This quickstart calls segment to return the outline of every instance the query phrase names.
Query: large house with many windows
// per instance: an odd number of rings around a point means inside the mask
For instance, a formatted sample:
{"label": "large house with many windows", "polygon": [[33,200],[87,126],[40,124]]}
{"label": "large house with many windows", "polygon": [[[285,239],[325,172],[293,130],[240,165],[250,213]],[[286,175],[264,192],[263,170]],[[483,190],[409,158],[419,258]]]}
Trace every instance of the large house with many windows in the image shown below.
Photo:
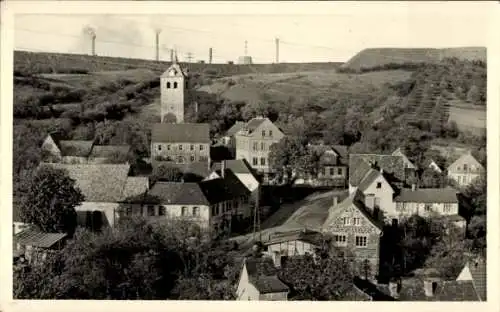
{"label": "large house with many windows", "polygon": [[485,169],[483,165],[472,155],[470,151],[460,157],[449,166],[447,171],[448,173],[448,177],[453,180],[461,187],[465,187],[471,184],[483,174],[485,173]]}

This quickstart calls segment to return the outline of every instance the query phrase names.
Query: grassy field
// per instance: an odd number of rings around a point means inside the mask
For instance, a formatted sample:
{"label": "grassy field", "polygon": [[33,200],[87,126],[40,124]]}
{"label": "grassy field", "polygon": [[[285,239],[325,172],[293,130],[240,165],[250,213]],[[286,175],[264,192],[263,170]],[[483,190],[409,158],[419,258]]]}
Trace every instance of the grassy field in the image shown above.
{"label": "grassy field", "polygon": [[345,69],[356,70],[367,69],[388,64],[415,63],[435,63],[445,58],[455,57],[461,59],[473,60],[476,59],[486,61],[486,48],[480,47],[465,47],[463,48],[433,49],[425,48],[372,48],[363,50],[354,56],[340,67]]}

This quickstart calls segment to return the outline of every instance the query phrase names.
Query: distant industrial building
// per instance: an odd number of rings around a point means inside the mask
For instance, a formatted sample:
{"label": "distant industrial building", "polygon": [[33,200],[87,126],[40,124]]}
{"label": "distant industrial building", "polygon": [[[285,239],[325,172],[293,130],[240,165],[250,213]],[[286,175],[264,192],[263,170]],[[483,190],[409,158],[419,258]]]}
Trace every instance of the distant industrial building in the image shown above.
{"label": "distant industrial building", "polygon": [[250,56],[240,56],[238,59],[238,64],[252,64],[252,57]]}

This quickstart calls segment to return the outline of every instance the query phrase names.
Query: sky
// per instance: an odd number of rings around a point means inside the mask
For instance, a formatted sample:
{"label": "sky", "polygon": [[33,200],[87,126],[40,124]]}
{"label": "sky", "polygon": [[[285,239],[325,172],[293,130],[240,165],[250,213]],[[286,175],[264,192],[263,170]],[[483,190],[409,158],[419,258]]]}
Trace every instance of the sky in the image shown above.
{"label": "sky", "polygon": [[224,63],[237,60],[239,56],[245,55],[245,40],[248,46],[247,53],[255,63],[270,63],[275,61],[275,37],[280,39],[280,62],[344,62],[365,48],[389,47],[426,47],[433,48],[471,46],[486,46],[488,41],[488,7],[482,3],[461,5],[456,2],[435,4],[429,7],[415,2],[404,6],[388,3],[371,8],[351,2],[349,7],[345,6],[315,13],[310,10],[300,14],[280,13],[280,9],[294,4],[283,2],[275,5],[273,13],[259,14],[240,12],[234,15],[210,14],[162,14],[155,15],[101,14],[84,15],[68,14],[16,14],[14,21],[14,45],[16,50],[21,50],[89,54],[91,50],[90,36],[83,29],[90,26],[96,33],[96,51],[97,55],[137,58],[154,59],[155,29],[160,30],[160,59],[169,60],[169,49],[176,48],[180,61],[187,61],[190,54],[193,61],[208,60],[209,47],[213,48],[213,63]]}

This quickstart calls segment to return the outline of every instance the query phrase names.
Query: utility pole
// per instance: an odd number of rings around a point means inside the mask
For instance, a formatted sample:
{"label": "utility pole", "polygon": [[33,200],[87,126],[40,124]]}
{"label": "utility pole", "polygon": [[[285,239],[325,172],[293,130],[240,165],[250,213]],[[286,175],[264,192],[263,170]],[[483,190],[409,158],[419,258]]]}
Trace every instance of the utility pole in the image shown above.
{"label": "utility pole", "polygon": [[275,60],[276,64],[279,63],[279,38],[275,38],[276,49],[276,53]]}
{"label": "utility pole", "polygon": [[210,46],[209,51],[209,62],[207,63],[212,64],[213,50]]}
{"label": "utility pole", "polygon": [[156,29],[155,32],[155,41],[156,57],[156,61],[159,61],[159,36],[161,32],[161,29]]}

